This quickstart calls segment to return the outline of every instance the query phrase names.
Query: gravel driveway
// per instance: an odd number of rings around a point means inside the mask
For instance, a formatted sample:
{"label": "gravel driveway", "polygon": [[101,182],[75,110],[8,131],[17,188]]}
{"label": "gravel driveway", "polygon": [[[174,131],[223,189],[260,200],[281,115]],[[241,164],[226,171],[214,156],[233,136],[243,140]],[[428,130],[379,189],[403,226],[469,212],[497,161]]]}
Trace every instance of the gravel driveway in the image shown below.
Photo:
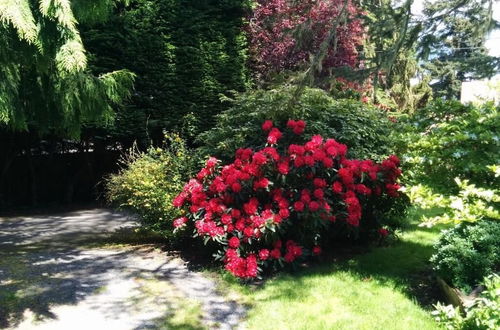
{"label": "gravel driveway", "polygon": [[153,245],[88,248],[86,243],[98,241],[117,231],[138,226],[133,217],[103,209],[93,209],[54,215],[0,218],[0,328],[15,329],[81,329],[104,330],[150,329],[169,328],[167,319],[187,301],[199,306],[202,317],[201,328],[230,329],[238,328],[246,310],[240,305],[219,294],[213,281],[199,273],[190,271],[182,260],[169,256]]}

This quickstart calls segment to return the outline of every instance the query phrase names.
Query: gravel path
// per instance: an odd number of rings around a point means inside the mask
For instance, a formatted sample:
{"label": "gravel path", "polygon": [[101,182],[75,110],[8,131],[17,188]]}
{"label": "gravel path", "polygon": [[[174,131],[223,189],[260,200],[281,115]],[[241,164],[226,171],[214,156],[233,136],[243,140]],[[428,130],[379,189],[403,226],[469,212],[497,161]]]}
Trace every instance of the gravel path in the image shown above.
{"label": "gravel path", "polygon": [[[160,329],[169,328],[168,319],[187,302],[202,309],[202,328],[221,329],[236,329],[245,313],[245,309],[235,301],[231,301],[217,292],[213,281],[199,273],[190,271],[182,260],[167,255],[155,246],[83,248],[84,243],[95,242],[108,237],[112,232],[137,226],[133,218],[103,209],[94,209],[55,215],[45,216],[0,218],[0,328],[17,329],[90,329],[95,330]],[[187,325],[175,324],[183,329],[191,328]]]}

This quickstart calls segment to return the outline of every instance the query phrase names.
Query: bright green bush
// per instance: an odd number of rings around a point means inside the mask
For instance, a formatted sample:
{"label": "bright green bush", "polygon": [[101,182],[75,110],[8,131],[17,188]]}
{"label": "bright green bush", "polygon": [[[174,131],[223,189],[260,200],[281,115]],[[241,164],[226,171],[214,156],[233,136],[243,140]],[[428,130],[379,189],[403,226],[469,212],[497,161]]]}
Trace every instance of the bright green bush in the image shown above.
{"label": "bright green bush", "polygon": [[484,279],[484,290],[479,298],[475,299],[471,305],[466,306],[464,315],[462,315],[458,307],[454,309],[452,305],[445,306],[438,303],[436,309],[433,313],[437,321],[441,323],[446,329],[453,330],[495,330],[500,328],[500,275],[494,274]]}
{"label": "bright green bush", "polygon": [[431,258],[431,262],[436,273],[451,285],[460,288],[466,293],[479,284],[484,277],[499,270],[500,264],[500,222],[487,220],[484,220],[476,223],[461,223],[453,228],[443,231],[442,235],[435,246],[436,253]]}
{"label": "bright green bush", "polygon": [[296,87],[283,87],[278,89],[268,90],[258,90],[239,95],[233,100],[227,100],[233,103],[230,108],[217,116],[216,126],[201,135],[197,140],[204,146],[200,149],[205,156],[212,155],[225,160],[231,160],[236,149],[242,147],[254,148],[260,144],[260,125],[266,120],[271,120],[275,122],[285,122],[289,119],[301,119],[307,122],[306,139],[317,134],[330,137],[350,147],[348,157],[359,159],[371,159],[379,161],[393,152],[392,141],[389,136],[393,125],[388,119],[385,113],[378,109],[358,101],[345,99],[335,100],[324,91],[319,89],[306,88],[300,96],[295,98]]}
{"label": "bright green bush", "polygon": [[487,167],[500,164],[500,119],[498,108],[490,103],[478,106],[461,104],[457,101],[447,101],[437,100],[407,119],[402,121],[401,128],[395,131],[399,136],[400,144],[397,153],[403,156],[403,170],[409,183],[427,185],[435,192],[457,194],[459,189],[454,183],[454,179],[468,180],[472,183],[483,187],[498,186],[500,180]]}
{"label": "bright green bush", "polygon": [[191,166],[193,160],[182,139],[176,135],[166,135],[164,148],[150,148],[145,152],[140,152],[133,148],[122,158],[122,168],[119,172],[108,177],[106,181],[106,197],[109,202],[121,209],[130,210],[139,216],[144,226],[148,229],[161,234],[167,238],[172,238],[173,229],[171,221],[182,214],[172,206],[172,200],[183,187],[185,181],[191,173]]}
{"label": "bright green bush", "polygon": [[[422,199],[427,199],[424,203],[428,203],[431,198],[435,200],[430,205],[440,207],[444,210],[444,213],[435,217],[423,219],[427,224],[444,223],[476,222],[484,219],[495,220],[500,220],[500,194],[498,189],[487,189],[481,188],[469,183],[468,180],[461,180],[457,178],[455,180],[460,189],[460,194],[446,197],[442,195],[431,194]],[[411,191],[410,196],[415,197]],[[424,197],[420,194],[419,198]]]}

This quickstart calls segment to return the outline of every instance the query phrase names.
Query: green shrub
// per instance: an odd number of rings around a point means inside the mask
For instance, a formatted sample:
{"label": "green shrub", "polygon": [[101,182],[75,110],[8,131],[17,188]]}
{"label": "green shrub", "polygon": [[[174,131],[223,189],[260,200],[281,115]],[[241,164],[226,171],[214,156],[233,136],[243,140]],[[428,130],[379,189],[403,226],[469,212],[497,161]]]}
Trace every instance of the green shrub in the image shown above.
{"label": "green shrub", "polygon": [[490,103],[478,106],[461,104],[457,101],[447,101],[437,100],[402,122],[401,130],[395,130],[400,142],[397,153],[403,156],[403,170],[409,183],[427,185],[435,192],[457,194],[459,189],[454,183],[455,178],[468,180],[473,184],[485,187],[499,185],[499,179],[487,167],[499,164],[500,144],[500,119],[497,107]]}
{"label": "green shrub", "polygon": [[474,300],[473,304],[466,306],[464,315],[461,314],[459,308],[455,308],[451,305],[446,306],[438,303],[436,309],[433,313],[437,321],[444,325],[446,329],[453,330],[495,330],[500,328],[500,275],[494,274],[484,279],[484,284],[485,288],[480,297]]}
{"label": "green shrub", "polygon": [[[441,195],[429,195],[424,197],[428,199],[435,198],[434,206],[440,206],[445,213],[432,218],[424,218],[424,222],[428,224],[441,223],[445,223],[476,222],[484,219],[495,220],[500,220],[500,195],[498,189],[486,189],[477,187],[473,184],[469,184],[468,180],[461,180],[457,178],[455,180],[460,189],[458,196],[453,196],[445,197]],[[410,190],[410,195],[413,193]]]}
{"label": "green shrub", "polygon": [[236,149],[242,147],[254,148],[260,144],[261,131],[260,126],[266,120],[286,123],[288,119],[301,119],[307,122],[307,129],[304,138],[308,139],[312,136],[317,134],[330,137],[349,146],[348,158],[381,160],[393,152],[392,141],[389,136],[393,125],[382,111],[358,101],[345,99],[335,100],[324,91],[319,89],[306,88],[299,98],[294,99],[295,87],[283,87],[278,89],[268,90],[258,90],[239,95],[234,100],[231,108],[218,115],[215,126],[201,135],[197,140],[204,146],[200,149],[204,156],[212,155],[227,161],[231,160]]}
{"label": "green shrub", "polygon": [[389,234],[397,223],[387,223],[387,216],[394,216],[393,208],[404,209],[405,202],[400,202],[397,180],[401,174],[398,156],[392,155],[378,164],[370,160],[351,160],[345,157],[349,147],[334,140],[315,135],[308,141],[303,140],[308,122],[292,120],[280,123],[268,120],[258,126],[261,143],[257,149],[238,149],[233,162],[223,162],[213,157],[209,159],[195,177],[190,180],[174,200],[174,205],[185,210],[187,215],[174,220],[173,225],[181,230],[188,224],[197,229],[194,236],[212,245],[219,245],[216,259],[224,261],[226,269],[240,278],[256,278],[261,269],[279,269],[286,264],[293,265],[294,261],[321,254],[323,248],[330,249],[333,242],[368,241],[375,238],[381,240]]}
{"label": "green shrub", "polygon": [[479,284],[484,277],[494,272],[499,270],[500,262],[500,222],[496,221],[483,220],[476,223],[461,223],[453,228],[443,231],[442,235],[435,246],[436,252],[431,258],[432,265],[437,274],[450,284],[467,292]]}
{"label": "green shrub", "polygon": [[167,238],[172,238],[172,220],[181,215],[178,209],[172,207],[172,200],[183,187],[185,181],[191,173],[193,160],[182,139],[175,134],[165,135],[166,138],[164,148],[150,148],[145,152],[140,152],[133,148],[122,158],[122,168],[119,172],[108,177],[106,181],[106,198],[111,204],[123,209],[130,210],[140,216],[143,224],[146,228],[162,235]]}

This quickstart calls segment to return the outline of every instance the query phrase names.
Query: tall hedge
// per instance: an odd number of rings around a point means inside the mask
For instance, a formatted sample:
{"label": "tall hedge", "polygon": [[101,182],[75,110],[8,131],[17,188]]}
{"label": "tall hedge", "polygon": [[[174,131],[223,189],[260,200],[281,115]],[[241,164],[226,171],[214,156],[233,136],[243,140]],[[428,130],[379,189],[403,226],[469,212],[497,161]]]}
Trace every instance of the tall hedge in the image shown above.
{"label": "tall hedge", "polygon": [[94,55],[92,63],[96,71],[103,71],[111,67],[125,67],[136,74],[135,92],[129,105],[119,113],[115,129],[111,131],[123,140],[139,138],[145,140],[152,139],[162,140],[162,129],[179,130],[186,138],[192,138],[211,124],[213,116],[223,110],[224,106],[220,101],[220,96],[232,90],[243,91],[248,83],[246,64],[246,38],[242,29],[247,6],[247,0],[227,0],[223,1],[209,0],[134,0],[129,5],[117,8],[109,24],[86,30],[83,37],[87,47]]}

